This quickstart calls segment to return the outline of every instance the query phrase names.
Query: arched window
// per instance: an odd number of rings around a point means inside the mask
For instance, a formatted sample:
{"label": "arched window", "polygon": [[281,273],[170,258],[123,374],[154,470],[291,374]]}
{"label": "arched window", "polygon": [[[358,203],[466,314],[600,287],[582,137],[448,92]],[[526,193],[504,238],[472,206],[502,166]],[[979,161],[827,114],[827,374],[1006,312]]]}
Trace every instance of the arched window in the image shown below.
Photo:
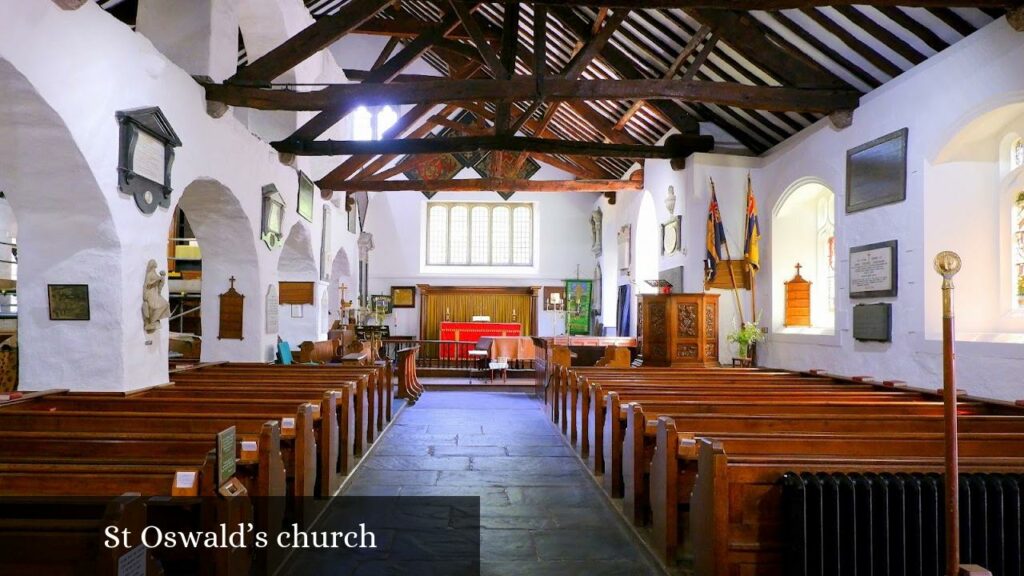
{"label": "arched window", "polygon": [[[814,280],[817,287],[816,292],[826,305],[815,307],[812,311],[812,325],[827,325],[829,317],[834,317],[835,307],[835,227],[833,219],[835,199],[833,195],[829,194],[818,197],[817,220],[817,263]],[[813,312],[818,312],[820,317],[814,319]]]}
{"label": "arched window", "polygon": [[377,139],[381,139],[384,133],[396,123],[398,119],[398,115],[392,107],[388,106],[384,106],[378,113],[377,118]]}
{"label": "arched window", "polygon": [[1010,171],[1014,170],[1024,165],[1024,138],[1018,138],[1010,145]]}
{"label": "arched window", "polygon": [[1014,204],[1012,210],[1012,239],[1013,245],[1011,250],[1012,258],[1012,272],[1011,277],[1013,281],[1012,289],[1014,294],[1013,305],[1014,309],[1024,309],[1024,190],[1014,195]]}
{"label": "arched window", "polygon": [[[811,330],[815,333],[833,333],[835,324],[836,298],[835,196],[830,189],[821,184],[811,182],[795,186],[785,195],[772,213],[771,280],[773,287],[772,316],[774,330],[779,331],[790,329],[794,331]],[[796,265],[800,265],[800,276],[810,283],[810,326],[785,327],[786,283],[796,278]]]}

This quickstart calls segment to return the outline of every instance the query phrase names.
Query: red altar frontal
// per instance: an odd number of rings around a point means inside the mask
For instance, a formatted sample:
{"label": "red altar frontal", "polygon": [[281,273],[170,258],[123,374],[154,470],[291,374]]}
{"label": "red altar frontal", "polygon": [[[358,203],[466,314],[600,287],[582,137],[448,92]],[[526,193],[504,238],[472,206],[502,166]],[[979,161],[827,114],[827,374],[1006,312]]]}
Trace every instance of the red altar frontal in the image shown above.
{"label": "red altar frontal", "polygon": [[[441,322],[439,340],[477,343],[482,337],[505,337],[509,336],[516,337],[522,336],[522,326],[516,323],[464,322]],[[440,356],[445,359],[456,357],[455,345],[441,345]],[[468,349],[460,349],[457,357],[464,358],[468,357]]]}

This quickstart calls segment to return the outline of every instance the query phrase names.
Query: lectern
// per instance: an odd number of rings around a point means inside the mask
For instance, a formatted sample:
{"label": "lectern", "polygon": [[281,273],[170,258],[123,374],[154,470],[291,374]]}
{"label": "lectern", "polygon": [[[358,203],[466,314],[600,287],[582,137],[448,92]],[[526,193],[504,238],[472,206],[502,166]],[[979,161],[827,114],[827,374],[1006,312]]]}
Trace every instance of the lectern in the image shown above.
{"label": "lectern", "polygon": [[638,346],[642,354],[645,366],[696,366],[715,367],[719,366],[718,294],[696,293],[692,294],[648,294],[639,296],[638,311]]}

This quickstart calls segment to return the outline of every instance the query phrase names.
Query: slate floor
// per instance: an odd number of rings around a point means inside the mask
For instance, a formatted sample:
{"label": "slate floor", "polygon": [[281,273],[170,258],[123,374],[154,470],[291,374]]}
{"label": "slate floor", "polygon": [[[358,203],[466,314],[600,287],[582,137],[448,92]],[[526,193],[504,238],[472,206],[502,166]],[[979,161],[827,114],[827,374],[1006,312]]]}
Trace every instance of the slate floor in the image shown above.
{"label": "slate floor", "polygon": [[351,496],[479,496],[481,508],[481,566],[483,575],[560,575],[653,575],[662,573],[633,540],[622,520],[613,510],[533,398],[520,394],[481,392],[429,392],[415,405],[402,411],[391,428],[380,439],[348,483],[343,494]]}

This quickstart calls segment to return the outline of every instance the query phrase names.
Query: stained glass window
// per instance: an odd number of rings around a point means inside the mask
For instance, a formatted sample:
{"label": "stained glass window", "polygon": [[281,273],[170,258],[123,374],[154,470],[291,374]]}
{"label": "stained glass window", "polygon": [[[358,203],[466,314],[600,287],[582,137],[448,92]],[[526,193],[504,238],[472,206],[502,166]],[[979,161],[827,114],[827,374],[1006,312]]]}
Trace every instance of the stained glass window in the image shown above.
{"label": "stained glass window", "polygon": [[1013,274],[1015,301],[1014,308],[1024,309],[1024,190],[1016,194],[1012,212],[1013,216]]}
{"label": "stained glass window", "polygon": [[427,242],[427,265],[478,266],[532,266],[534,261],[534,248],[533,205],[528,203],[477,203],[473,204],[441,202],[432,202],[428,205]]}
{"label": "stained glass window", "polygon": [[1017,138],[1010,147],[1010,169],[1014,170],[1024,165],[1024,138]]}

